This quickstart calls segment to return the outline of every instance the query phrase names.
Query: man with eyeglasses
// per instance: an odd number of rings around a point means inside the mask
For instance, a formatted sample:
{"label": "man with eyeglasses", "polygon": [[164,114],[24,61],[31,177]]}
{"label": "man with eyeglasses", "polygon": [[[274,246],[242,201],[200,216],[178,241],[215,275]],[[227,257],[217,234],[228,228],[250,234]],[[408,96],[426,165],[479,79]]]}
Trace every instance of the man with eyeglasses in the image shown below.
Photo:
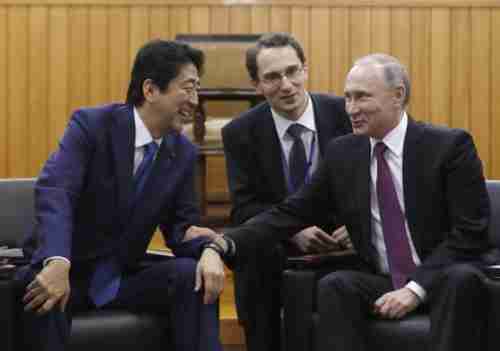
{"label": "man with eyeglasses", "polygon": [[[283,200],[307,182],[316,168],[329,140],[351,132],[351,126],[345,111],[343,98],[332,96],[308,93],[304,87],[308,73],[304,51],[295,38],[285,33],[271,33],[261,37],[255,45],[246,52],[246,64],[251,80],[257,91],[265,97],[266,101],[244,113],[224,127],[222,131],[229,185],[233,206],[231,216],[233,225],[239,225]],[[245,265],[235,271],[235,291],[238,316],[244,327],[248,351],[280,351],[280,340],[281,276],[287,256],[326,252],[351,245],[345,227],[335,230],[338,226],[333,218],[325,218],[323,222],[300,231],[288,241],[262,250]]]}

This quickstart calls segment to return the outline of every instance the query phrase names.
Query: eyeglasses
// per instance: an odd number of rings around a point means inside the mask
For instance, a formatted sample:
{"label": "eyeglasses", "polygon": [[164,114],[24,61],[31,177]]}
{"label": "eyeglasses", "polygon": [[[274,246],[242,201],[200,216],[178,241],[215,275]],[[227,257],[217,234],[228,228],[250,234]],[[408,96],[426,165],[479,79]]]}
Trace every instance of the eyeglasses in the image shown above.
{"label": "eyeglasses", "polygon": [[268,72],[262,76],[261,81],[265,84],[275,87],[279,86],[282,82],[282,80],[286,77],[289,81],[293,83],[297,83],[303,76],[304,71],[304,67],[297,65],[291,66],[286,68],[285,72]]}

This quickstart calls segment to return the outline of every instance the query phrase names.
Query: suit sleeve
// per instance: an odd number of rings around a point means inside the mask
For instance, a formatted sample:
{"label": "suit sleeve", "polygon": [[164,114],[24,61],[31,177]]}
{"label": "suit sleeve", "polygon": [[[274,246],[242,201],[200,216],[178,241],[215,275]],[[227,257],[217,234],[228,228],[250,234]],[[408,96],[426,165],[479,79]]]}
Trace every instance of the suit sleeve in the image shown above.
{"label": "suit sleeve", "polygon": [[235,129],[223,128],[222,135],[225,156],[228,181],[232,204],[231,220],[233,225],[239,225],[258,214],[267,210],[272,207],[272,203],[261,202],[258,197],[258,185],[252,171],[255,166],[253,163],[253,158],[250,151],[251,149],[248,138],[240,133]]}
{"label": "suit sleeve", "polygon": [[32,256],[31,264],[38,264],[48,257],[59,256],[71,259],[71,252],[74,212],[83,184],[89,159],[93,149],[93,142],[85,122],[82,117],[83,112],[77,111],[71,118],[57,149],[49,158],[45,164],[40,174],[35,187],[35,217],[36,248]]}
{"label": "suit sleeve", "polygon": [[168,247],[171,248],[176,257],[190,257],[197,258],[200,256],[203,245],[210,240],[204,237],[194,239],[183,242],[186,230],[192,225],[200,224],[200,213],[198,201],[195,189],[195,181],[196,153],[192,153],[192,158],[189,162],[186,173],[183,178],[181,183],[177,190],[174,203],[169,206],[170,210],[166,216],[166,221],[159,225]]}
{"label": "suit sleeve", "polygon": [[489,201],[485,185],[481,162],[478,156],[471,136],[465,132],[461,132],[449,149],[443,164],[444,182],[446,200],[450,222],[450,230],[445,234],[445,238],[422,263],[411,278],[421,285],[426,290],[432,289],[432,283],[438,279],[438,274],[443,268],[457,262],[478,261],[479,255],[487,248],[487,231],[490,213]]}
{"label": "suit sleeve", "polygon": [[234,261],[235,265],[240,265],[258,249],[262,247],[272,246],[279,242],[292,236],[296,233],[305,228],[319,222],[335,210],[334,206],[335,202],[330,192],[331,186],[328,181],[331,177],[327,159],[320,166],[313,176],[310,182],[304,186],[296,193],[288,198],[282,203],[273,207],[261,214],[254,217],[238,228],[230,229],[224,234],[233,240],[236,246],[236,256]]}

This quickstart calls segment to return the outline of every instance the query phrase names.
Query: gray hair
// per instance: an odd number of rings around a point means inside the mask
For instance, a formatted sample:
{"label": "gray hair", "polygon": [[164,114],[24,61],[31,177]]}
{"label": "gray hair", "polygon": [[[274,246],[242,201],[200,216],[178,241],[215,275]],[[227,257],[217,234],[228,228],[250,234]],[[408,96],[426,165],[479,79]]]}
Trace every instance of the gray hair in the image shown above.
{"label": "gray hair", "polygon": [[354,66],[361,65],[380,65],[383,69],[385,82],[389,87],[394,88],[398,87],[402,83],[405,89],[405,95],[403,101],[403,108],[408,105],[410,98],[411,87],[408,72],[405,66],[396,58],[387,54],[375,53],[359,58],[354,62]]}

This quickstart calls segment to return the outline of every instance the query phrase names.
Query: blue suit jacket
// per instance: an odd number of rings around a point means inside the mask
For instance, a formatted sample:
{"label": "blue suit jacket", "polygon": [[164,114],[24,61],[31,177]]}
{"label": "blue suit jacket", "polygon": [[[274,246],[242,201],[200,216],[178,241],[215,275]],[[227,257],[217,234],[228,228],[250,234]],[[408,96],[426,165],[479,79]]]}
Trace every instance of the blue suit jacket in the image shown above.
{"label": "blue suit jacket", "polygon": [[102,257],[113,256],[125,266],[132,266],[144,257],[145,251],[155,229],[159,225],[175,255],[198,257],[204,238],[182,243],[186,227],[199,222],[199,214],[194,187],[194,177],[197,148],[182,135],[174,134],[164,138],[143,192],[134,203],[133,166],[135,131],[132,105],[114,104],[100,107],[77,110],[72,117],[56,152],[51,155],[42,170],[35,188],[35,209],[36,217],[34,231],[27,238],[24,251],[31,259],[32,265],[40,264],[46,257],[63,256],[71,260],[74,268],[92,267],[93,262]]}

